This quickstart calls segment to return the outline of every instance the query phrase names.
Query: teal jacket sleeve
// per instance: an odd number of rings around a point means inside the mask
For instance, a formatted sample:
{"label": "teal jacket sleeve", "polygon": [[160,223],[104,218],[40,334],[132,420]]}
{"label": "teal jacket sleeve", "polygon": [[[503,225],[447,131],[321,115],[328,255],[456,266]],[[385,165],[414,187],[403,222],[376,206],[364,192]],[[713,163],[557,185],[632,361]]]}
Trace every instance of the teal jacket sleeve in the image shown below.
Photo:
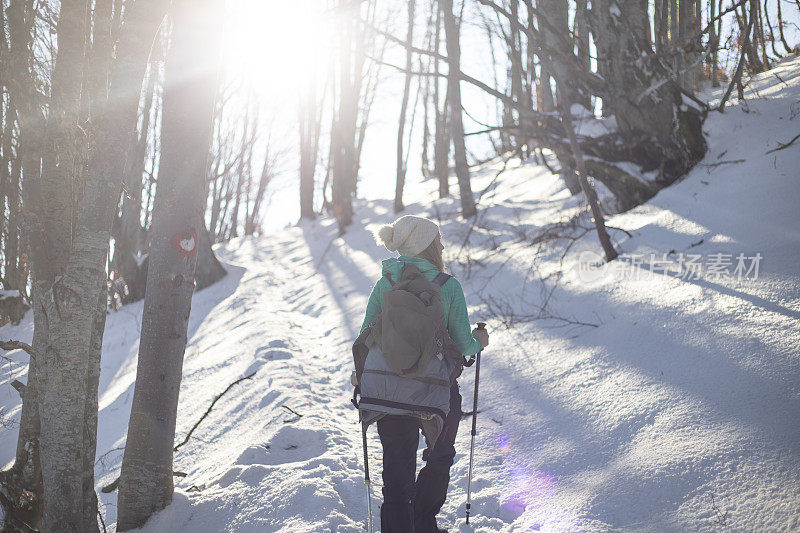
{"label": "teal jacket sleeve", "polygon": [[359,332],[363,331],[372,319],[377,316],[381,309],[382,305],[382,296],[385,291],[390,289],[391,285],[385,277],[381,277],[374,286],[370,294],[366,308],[364,320]]}
{"label": "teal jacket sleeve", "polygon": [[457,279],[453,277],[446,282],[446,285],[453,285],[449,288],[452,295],[452,300],[449,307],[447,319],[447,323],[448,331],[453,341],[457,344],[463,355],[472,355],[477,353],[481,348],[480,342],[472,336],[467,308],[463,290]]}

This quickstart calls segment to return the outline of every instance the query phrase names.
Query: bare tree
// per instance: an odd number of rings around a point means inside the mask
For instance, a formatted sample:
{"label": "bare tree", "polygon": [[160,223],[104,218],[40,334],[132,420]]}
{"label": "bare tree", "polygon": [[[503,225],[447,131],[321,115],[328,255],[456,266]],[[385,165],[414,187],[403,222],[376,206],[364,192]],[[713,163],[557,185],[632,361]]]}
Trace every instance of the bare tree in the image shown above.
{"label": "bare tree", "polygon": [[173,32],[167,60],[162,125],[162,152],[151,233],[152,237],[136,382],[119,488],[118,531],[141,527],[151,514],[169,504],[173,493],[172,463],[178,396],[192,294],[195,287],[195,268],[205,200],[203,183],[207,168],[206,162],[211,144],[214,104],[219,66],[219,32],[217,26],[223,2],[217,0],[179,0],[172,6]]}
{"label": "bare tree", "polygon": [[443,6],[444,24],[446,35],[447,58],[449,67],[448,76],[448,102],[450,113],[449,117],[450,131],[454,147],[455,169],[459,187],[462,217],[467,218],[474,216],[477,212],[471,187],[469,169],[467,164],[462,112],[460,81],[460,49],[459,24],[456,20],[453,10],[453,0],[443,0]]}
{"label": "bare tree", "polygon": [[[93,471],[96,433],[99,362],[105,318],[106,261],[111,224],[121,181],[120,163],[124,158],[128,133],[134,128],[138,91],[130,89],[140,87],[148,50],[160,18],[153,1],[139,2],[128,11],[115,56],[110,53],[106,19],[111,16],[106,3],[96,3],[94,52],[87,56],[90,14],[88,2],[73,0],[61,2],[56,30],[60,47],[48,50],[55,58],[44,141],[40,146],[42,163],[40,179],[31,179],[23,163],[26,230],[32,256],[35,364],[31,366],[23,400],[23,411],[38,410],[40,426],[21,431],[19,444],[36,461],[35,442],[38,438],[43,484],[43,507],[42,530],[87,531],[97,530]],[[29,169],[35,176],[38,166],[37,155],[31,154]],[[34,15],[22,8],[16,21]],[[35,103],[24,109],[36,117]],[[90,128],[81,127],[90,111]],[[21,66],[22,80],[30,79]]]}
{"label": "bare tree", "polygon": [[406,175],[406,171],[403,146],[404,134],[409,97],[410,84],[412,76],[412,51],[415,5],[415,0],[408,0],[408,22],[406,40],[406,68],[404,80],[404,87],[398,124],[396,163],[396,182],[394,204],[394,212],[398,213],[404,209],[402,198]]}
{"label": "bare tree", "polygon": [[434,172],[437,177],[439,185],[439,197],[443,198],[449,195],[449,167],[448,169],[450,140],[447,128],[447,113],[448,105],[446,97],[446,92],[440,104],[439,58],[441,37],[440,37],[442,22],[442,8],[439,2],[435,0],[434,4],[436,11],[433,51],[433,59],[434,73],[433,82],[434,134]]}
{"label": "bare tree", "polygon": [[[336,8],[342,18],[339,34],[338,51],[338,101],[336,105],[335,121],[331,135],[332,173],[332,207],[337,220],[340,234],[344,233],[346,227],[351,223],[353,211],[352,202],[357,176],[357,135],[358,111],[362,85],[363,71],[366,58],[366,45],[363,19],[369,20],[374,9],[374,2],[356,3],[340,0]],[[366,10],[368,15],[361,17],[361,10]]]}
{"label": "bare tree", "polygon": [[[575,40],[564,38],[570,34],[568,23],[567,3],[557,0],[540,0],[540,10],[536,12],[536,16],[541,19],[539,25],[542,42],[550,48],[558,51],[565,56],[573,57],[572,48]],[[578,181],[575,169],[570,163],[570,158],[563,157],[563,149],[555,149],[561,167],[560,174],[568,190],[574,195],[580,193],[582,188]],[[570,102],[587,101],[573,86],[560,83],[557,87],[557,97],[560,103],[562,99]],[[566,69],[559,62],[555,61],[548,54],[547,59],[553,71],[547,69],[548,74],[561,79],[566,79]],[[580,68],[586,68],[587,59],[578,55],[576,61]],[[563,111],[570,114],[565,120],[571,121],[571,109],[563,110],[563,106],[558,105]],[[549,95],[550,91],[549,85],[544,91]],[[576,20],[587,26],[586,21],[582,21]],[[551,102],[547,96],[547,105]],[[532,12],[534,7],[528,7]],[[580,15],[586,17],[585,12]]]}
{"label": "bare tree", "polygon": [[[298,118],[300,149],[300,163],[299,167],[300,179],[300,216],[304,218],[313,219],[315,214],[313,206],[316,170],[319,146],[321,117],[318,117],[319,107],[316,95],[316,75],[311,77],[301,95],[298,110]],[[312,69],[312,73],[316,73],[316,69]]]}
{"label": "bare tree", "polygon": [[[32,43],[38,6],[31,0],[11,0],[7,9],[9,33],[9,52],[3,63],[6,68],[9,97],[9,104],[15,111],[18,127],[16,156],[22,175],[26,208],[23,219],[23,234],[27,241],[30,237],[30,204],[33,194],[33,185],[39,181],[45,119],[39,102],[43,99],[37,89],[33,63]],[[27,524],[35,528],[40,527],[43,508],[43,490],[39,443],[40,425],[37,389],[38,362],[33,358],[29,362],[27,386],[22,390],[22,407],[15,460],[11,470],[2,473],[3,492],[9,496],[9,504],[4,506],[8,524]],[[44,332],[39,318],[39,329],[35,325],[33,345],[39,348],[44,346]],[[28,505],[22,506],[11,504],[22,500],[23,493],[31,495]],[[35,314],[34,321],[40,316]]]}
{"label": "bare tree", "polygon": [[130,150],[124,175],[124,184],[121,213],[116,224],[113,266],[114,273],[125,283],[126,290],[122,303],[127,303],[140,300],[144,297],[146,277],[146,264],[143,256],[146,254],[146,233],[141,221],[143,195],[145,184],[143,180],[147,146],[151,128],[151,117],[154,113],[154,99],[158,74],[157,56],[150,61],[141,114],[141,125]]}

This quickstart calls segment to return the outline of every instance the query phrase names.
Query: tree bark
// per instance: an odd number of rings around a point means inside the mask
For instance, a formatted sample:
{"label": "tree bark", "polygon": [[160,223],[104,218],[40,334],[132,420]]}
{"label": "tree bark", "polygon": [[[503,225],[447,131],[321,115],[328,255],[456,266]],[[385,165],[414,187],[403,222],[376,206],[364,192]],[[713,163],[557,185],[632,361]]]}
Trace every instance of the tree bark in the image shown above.
{"label": "tree bark", "polygon": [[463,123],[460,84],[460,46],[459,27],[453,12],[453,0],[443,0],[444,22],[448,63],[448,101],[450,113],[450,133],[453,141],[456,175],[458,180],[462,217],[467,218],[474,216],[477,212],[471,187],[469,171],[467,161]]}
{"label": "tree bark", "polygon": [[399,214],[404,208],[402,198],[405,182],[406,170],[404,162],[404,154],[403,145],[406,117],[412,73],[412,50],[415,4],[415,0],[408,0],[408,23],[406,39],[406,68],[403,93],[398,124],[396,160],[396,182],[394,204],[394,212]]}
{"label": "tree bark", "polygon": [[779,0],[777,3],[777,10],[778,26],[780,38],[786,52],[787,53],[793,53],[793,48],[789,46],[785,36],[784,29],[784,23],[782,14],[781,3]]}
{"label": "tree bark", "polygon": [[[638,0],[620,0],[615,2],[625,17],[616,16],[612,9],[613,0],[597,0],[593,27],[598,53],[606,67],[604,75],[610,86],[609,98],[616,117],[620,133],[632,140],[655,144],[658,157],[645,166],[650,168],[663,168],[658,180],[662,187],[670,183],[686,172],[705,155],[707,147],[702,131],[702,112],[684,104],[681,90],[653,55],[647,30],[647,11]],[[646,68],[641,65],[644,57]]]}
{"label": "tree bark", "polygon": [[333,158],[332,200],[334,215],[338,224],[339,234],[343,234],[352,221],[353,210],[352,199],[356,178],[356,128],[361,75],[363,62],[363,37],[360,30],[360,4],[341,0],[339,4],[343,19],[339,33],[339,99],[333,139],[335,143]]}
{"label": "tree bark", "polygon": [[146,234],[141,222],[141,209],[144,185],[143,180],[144,167],[156,81],[158,75],[156,65],[151,61],[144,97],[141,127],[128,157],[124,177],[124,187],[119,228],[115,236],[114,261],[115,276],[122,278],[127,286],[127,294],[123,299],[123,303],[130,303],[144,298],[146,278],[146,272],[142,256],[146,253]]}
{"label": "tree bark", "polygon": [[173,6],[173,33],[167,61],[161,138],[162,149],[151,233],[152,237],[136,382],[119,487],[118,531],[141,527],[151,514],[169,504],[173,493],[173,449],[178,400],[192,294],[195,288],[195,271],[199,234],[202,230],[202,211],[205,203],[203,182],[205,178],[213,128],[214,102],[219,64],[219,27],[223,6],[220,0],[178,0]]}
{"label": "tree bark", "polygon": [[[87,381],[89,366],[87,354],[93,316],[79,301],[86,297],[81,285],[89,276],[76,279],[66,276],[73,234],[73,188],[80,178],[81,166],[86,157],[87,143],[77,126],[82,122],[81,95],[85,63],[88,3],[84,0],[65,0],[61,3],[57,31],[59,45],[54,67],[42,175],[37,187],[36,202],[27,206],[35,216],[31,246],[36,298],[34,314],[45,312],[44,350],[37,356],[38,405],[41,425],[40,446],[43,480],[43,531],[97,531],[97,524],[84,522],[88,507],[97,512],[95,502],[84,500],[84,486],[87,481],[84,470],[84,455],[93,451],[84,446],[84,431],[96,431],[96,427],[84,429],[86,422],[85,402],[90,392]],[[90,309],[95,305],[95,299],[91,298]]]}
{"label": "tree bark", "polygon": [[[574,30],[576,45],[577,57],[580,64],[587,72],[591,71],[590,42],[589,32],[587,0],[577,0],[574,22]],[[591,110],[591,95],[587,93],[583,93],[577,96],[576,102],[580,104],[587,109]]]}
{"label": "tree bark", "polygon": [[[571,48],[573,41],[563,39],[564,35],[569,35],[567,3],[557,0],[540,0],[541,11],[539,17],[543,16],[543,12],[547,12],[548,20],[540,22],[539,26],[543,41],[550,47],[558,50],[567,57],[573,57]],[[582,188],[580,184],[574,167],[570,165],[568,161],[558,157],[561,168],[560,175],[566,187],[573,195],[580,194]],[[557,86],[557,99],[560,107],[561,100],[566,100],[570,102],[576,102],[580,100],[578,93],[572,86],[562,84]],[[548,73],[559,79],[567,79],[566,69],[561,63],[553,61],[551,57],[549,62],[552,66],[553,72],[548,71]],[[571,122],[571,109],[565,109],[568,114],[564,119]],[[586,59],[577,58],[584,66]],[[549,92],[549,86],[545,92]]]}
{"label": "tree bark", "polygon": [[[87,32],[87,2],[72,0],[62,2],[57,32],[60,44],[54,71],[47,142],[41,180],[29,185],[26,195],[31,216],[29,230],[33,264],[34,344],[38,345],[35,378],[41,429],[40,444],[44,491],[43,531],[97,531],[94,473],[99,362],[105,316],[106,262],[110,232],[122,179],[121,172],[130,132],[135,128],[139,89],[152,38],[164,12],[151,0],[135,2],[126,13],[126,21],[110,71],[110,89],[107,100],[102,91],[91,95],[92,122],[86,130],[78,127],[87,98],[83,93],[85,43]],[[80,181],[79,196],[72,185]],[[84,138],[82,131],[88,131],[91,138]],[[91,146],[86,167],[87,146]]]}
{"label": "tree bark", "polygon": [[316,131],[318,131],[317,122],[316,77],[312,75],[311,80],[302,96],[299,113],[300,161],[299,171],[300,175],[300,218],[312,219],[316,217],[313,207],[315,175],[318,148]]}
{"label": "tree bark", "polygon": [[198,291],[212,285],[224,277],[227,272],[220,262],[213,250],[210,235],[203,225],[201,225],[199,236],[196,270],[195,268],[195,277]]}
{"label": "tree bark", "polygon": [[[19,215],[23,218],[21,231],[26,241],[30,240],[37,222],[33,208],[35,188],[39,181],[41,156],[45,119],[39,104],[40,99],[32,69],[32,48],[33,30],[36,13],[33,0],[11,0],[7,9],[9,33],[8,76],[9,103],[16,111],[18,123],[17,158],[21,165],[24,201],[27,209]],[[23,490],[29,494],[29,504],[19,509],[19,514],[13,515],[10,510],[7,518],[10,523],[17,521],[28,524],[37,529],[41,526],[43,507],[43,487],[40,457],[40,422],[38,406],[37,363],[31,358],[28,370],[28,381],[22,395],[22,406],[15,461],[3,484],[8,487],[10,496],[20,502]],[[34,314],[34,332],[32,344],[36,352],[40,354],[46,344],[41,315]]]}
{"label": "tree bark", "polygon": [[716,30],[717,26],[714,21],[716,10],[716,0],[709,0],[709,17],[710,21],[709,34],[709,45],[712,49],[709,60],[709,67],[712,83],[712,87],[719,87],[719,82],[717,69],[718,61],[718,51],[719,47],[718,36]]}
{"label": "tree bark", "polygon": [[445,91],[445,96],[440,108],[439,57],[439,53],[441,37],[441,15],[442,9],[440,4],[436,1],[435,6],[437,11],[435,24],[434,43],[433,51],[438,55],[433,57],[434,70],[433,85],[433,101],[435,118],[434,127],[434,172],[437,177],[439,188],[439,197],[443,198],[449,195],[449,171],[448,167],[450,142],[447,130],[447,110],[448,106]]}

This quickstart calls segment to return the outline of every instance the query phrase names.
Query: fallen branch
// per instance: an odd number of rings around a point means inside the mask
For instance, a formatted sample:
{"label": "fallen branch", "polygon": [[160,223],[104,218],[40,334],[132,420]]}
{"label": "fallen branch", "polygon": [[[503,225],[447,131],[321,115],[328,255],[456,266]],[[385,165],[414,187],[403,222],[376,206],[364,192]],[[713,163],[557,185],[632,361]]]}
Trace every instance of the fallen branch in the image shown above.
{"label": "fallen branch", "polygon": [[781,144],[779,141],[779,147],[768,151],[764,154],[769,154],[777,151],[782,150],[790,146],[799,138],[800,138],[800,134],[799,134],[795,136],[795,137],[785,144]]}
{"label": "fallen branch", "polygon": [[[479,215],[483,215],[485,211],[485,207],[484,210],[476,211],[476,213],[473,217],[465,237],[458,252],[452,262],[458,262],[464,249],[467,244],[476,224],[478,221]],[[512,155],[504,159],[502,166],[498,172],[495,175],[489,184],[480,192],[475,201],[476,206],[478,205],[485,194],[495,183],[500,175],[506,170],[508,162],[514,157],[513,153]]]}
{"label": "fallen branch", "polygon": [[118,451],[122,451],[126,448],[122,447],[117,447],[115,448],[111,448],[113,449],[107,451],[98,457],[95,462],[95,468],[98,464],[98,463],[102,464],[105,469],[106,465],[104,461],[105,458],[112,453]]}
{"label": "fallen branch", "polygon": [[489,189],[494,185],[501,174],[506,170],[508,162],[513,158],[515,154],[513,154],[505,158],[504,158],[502,166],[490,182],[479,194],[474,203],[479,204],[482,198]]}
{"label": "fallen branch", "polygon": [[744,159],[737,159],[739,160],[719,161],[721,162],[711,163],[699,163],[698,166],[702,166],[706,167],[713,168],[726,164],[734,164],[741,163],[745,161]]}
{"label": "fallen branch", "polygon": [[295,415],[296,415],[297,418],[293,419],[284,419],[283,423],[290,423],[295,422],[304,416],[286,405],[281,405],[281,407],[285,409],[289,412]]}
{"label": "fallen branch", "polygon": [[[255,371],[248,375],[238,379],[227,386],[225,390],[214,398],[204,414],[202,416],[192,427],[182,442],[176,445],[173,449],[173,451],[177,451],[179,447],[185,444],[189,439],[194,431],[208,415],[217,401],[235,385],[245,380],[253,377],[257,371]],[[113,492],[119,485],[120,478],[119,477],[110,484],[102,488],[100,492],[107,493]],[[188,474],[178,471],[174,471],[172,476],[179,477],[184,477]]]}
{"label": "fallen branch", "polygon": [[204,414],[200,418],[192,427],[182,442],[174,446],[173,451],[176,451],[188,441],[194,431],[207,416],[213,408],[216,402],[234,386],[239,383],[245,380],[250,379],[255,375],[257,371],[254,371],[250,374],[238,379],[227,386],[225,390],[214,398]]}
{"label": "fallen branch", "polygon": [[712,492],[711,497],[712,510],[713,510],[715,514],[715,523],[725,526],[727,521],[729,510],[726,509],[724,514],[720,509],[716,503],[714,495]]}
{"label": "fallen branch", "polygon": [[633,237],[632,233],[625,229],[613,226],[606,224],[606,228],[608,229],[612,229],[624,232],[629,238]]}

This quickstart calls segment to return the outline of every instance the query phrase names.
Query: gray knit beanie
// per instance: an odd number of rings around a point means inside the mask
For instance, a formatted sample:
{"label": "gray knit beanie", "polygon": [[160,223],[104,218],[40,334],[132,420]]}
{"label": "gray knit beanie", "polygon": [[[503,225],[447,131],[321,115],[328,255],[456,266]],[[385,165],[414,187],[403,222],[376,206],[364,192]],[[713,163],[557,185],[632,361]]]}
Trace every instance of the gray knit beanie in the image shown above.
{"label": "gray knit beanie", "polygon": [[420,216],[406,215],[396,220],[393,224],[382,226],[377,233],[377,239],[391,252],[397,251],[400,255],[415,256],[427,248],[439,233],[439,226],[434,221]]}

